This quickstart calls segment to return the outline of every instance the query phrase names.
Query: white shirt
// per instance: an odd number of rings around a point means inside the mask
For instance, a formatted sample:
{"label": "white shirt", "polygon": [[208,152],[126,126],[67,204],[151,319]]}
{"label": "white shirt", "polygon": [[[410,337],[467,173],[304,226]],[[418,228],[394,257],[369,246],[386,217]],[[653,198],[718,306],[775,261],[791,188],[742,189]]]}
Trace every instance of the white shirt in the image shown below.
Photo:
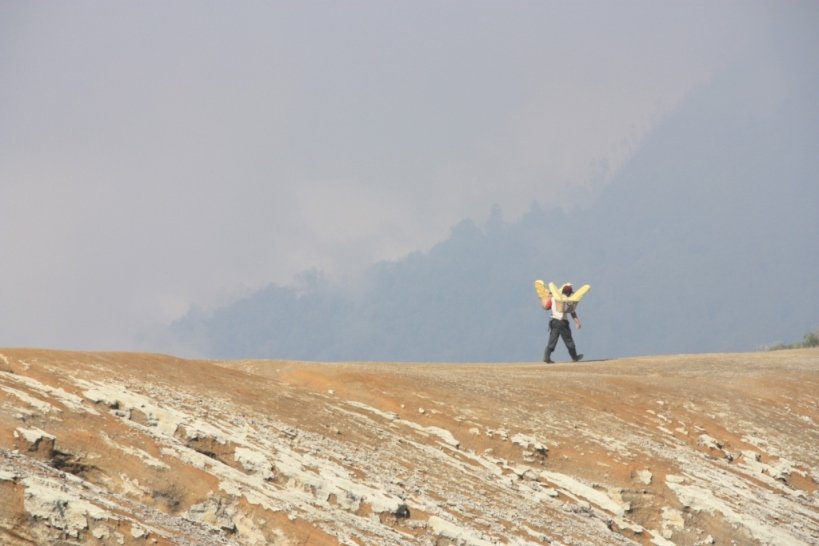
{"label": "white shirt", "polygon": [[576,312],[577,302],[573,302],[569,301],[563,302],[553,299],[552,306],[552,318],[559,320],[564,320],[566,317],[566,315],[572,315]]}

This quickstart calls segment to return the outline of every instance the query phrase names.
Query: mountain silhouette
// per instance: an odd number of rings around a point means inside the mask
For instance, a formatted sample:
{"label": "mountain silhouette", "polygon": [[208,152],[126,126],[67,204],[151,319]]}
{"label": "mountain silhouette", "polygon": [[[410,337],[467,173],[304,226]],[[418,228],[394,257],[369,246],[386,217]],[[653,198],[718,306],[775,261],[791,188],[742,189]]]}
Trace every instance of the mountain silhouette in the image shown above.
{"label": "mountain silhouette", "polygon": [[[202,356],[225,358],[271,357],[316,360],[465,361],[530,361],[542,359],[548,316],[539,306],[532,284],[535,279],[593,285],[579,309],[585,328],[574,333],[579,348],[589,359],[634,355],[755,350],[782,341],[795,340],[819,325],[819,244],[819,111],[812,91],[817,89],[816,69],[784,66],[775,85],[764,80],[750,64],[738,63],[687,98],[679,108],[658,123],[621,171],[583,206],[567,212],[533,202],[529,212],[509,223],[496,205],[484,226],[467,219],[454,226],[448,238],[426,252],[414,253],[400,260],[373,264],[360,278],[342,283],[324,279],[320,273],[306,273],[299,286],[270,286],[208,313],[192,312],[169,327],[173,347]],[[567,357],[561,344],[554,356],[559,360]]]}

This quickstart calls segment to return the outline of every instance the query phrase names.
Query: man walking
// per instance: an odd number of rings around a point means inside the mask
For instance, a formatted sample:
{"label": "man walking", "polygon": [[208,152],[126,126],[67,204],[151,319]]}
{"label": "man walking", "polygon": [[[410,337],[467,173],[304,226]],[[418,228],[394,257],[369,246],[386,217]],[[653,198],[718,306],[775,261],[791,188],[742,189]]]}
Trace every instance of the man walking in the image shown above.
{"label": "man walking", "polygon": [[[552,318],[549,325],[550,333],[549,338],[544,357],[544,362],[552,364],[551,355],[555,349],[559,338],[561,336],[573,361],[576,362],[582,359],[583,355],[577,353],[570,326],[567,315],[570,315],[574,320],[577,328],[581,329],[581,322],[576,312],[577,302],[573,301],[562,301],[557,298],[553,298],[550,302],[551,306]],[[565,283],[560,290],[563,295],[567,298],[573,294],[573,287],[571,283]],[[548,301],[543,301],[543,308],[549,309]]]}

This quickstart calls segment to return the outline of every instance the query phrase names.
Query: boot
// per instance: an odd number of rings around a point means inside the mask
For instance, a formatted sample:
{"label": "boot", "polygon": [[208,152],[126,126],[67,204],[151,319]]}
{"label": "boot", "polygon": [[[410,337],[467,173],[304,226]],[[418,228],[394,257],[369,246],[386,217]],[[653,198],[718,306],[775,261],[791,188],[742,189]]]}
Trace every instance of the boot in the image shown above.
{"label": "boot", "polygon": [[546,352],[544,360],[545,363],[549,363],[549,364],[553,363],[550,356],[551,354],[551,352]]}
{"label": "boot", "polygon": [[577,354],[572,357],[573,362],[577,362],[583,359],[584,354]]}

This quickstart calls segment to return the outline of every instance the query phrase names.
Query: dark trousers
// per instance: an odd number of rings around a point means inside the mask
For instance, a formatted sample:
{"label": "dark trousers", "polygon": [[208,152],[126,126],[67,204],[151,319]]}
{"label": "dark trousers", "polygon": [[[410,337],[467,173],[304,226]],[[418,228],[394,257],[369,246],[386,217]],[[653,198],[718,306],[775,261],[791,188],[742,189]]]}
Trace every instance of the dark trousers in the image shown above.
{"label": "dark trousers", "polygon": [[577,360],[577,353],[575,344],[573,340],[570,325],[567,319],[560,320],[556,319],[551,319],[549,325],[550,334],[545,353],[545,360],[549,360],[551,353],[555,350],[559,337],[562,337],[572,359]]}

